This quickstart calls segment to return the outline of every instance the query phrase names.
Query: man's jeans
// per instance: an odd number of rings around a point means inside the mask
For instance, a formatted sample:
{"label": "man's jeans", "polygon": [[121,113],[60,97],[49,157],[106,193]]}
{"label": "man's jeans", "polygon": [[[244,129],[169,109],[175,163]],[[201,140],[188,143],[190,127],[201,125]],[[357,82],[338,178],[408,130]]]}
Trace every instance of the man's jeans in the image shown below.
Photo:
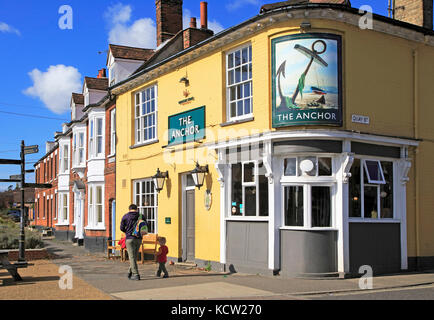
{"label": "man's jeans", "polygon": [[140,247],[141,243],[141,239],[127,239],[126,242],[126,246],[128,254],[130,265],[129,272],[131,272],[133,276],[138,275],[139,275],[138,271],[137,260],[138,254]]}

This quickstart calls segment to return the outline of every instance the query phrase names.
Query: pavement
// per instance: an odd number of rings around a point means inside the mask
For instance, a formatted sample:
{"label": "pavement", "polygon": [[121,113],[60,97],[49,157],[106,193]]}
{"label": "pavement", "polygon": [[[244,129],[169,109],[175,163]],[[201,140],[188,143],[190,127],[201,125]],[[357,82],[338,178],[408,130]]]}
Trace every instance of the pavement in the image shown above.
{"label": "pavement", "polygon": [[[183,265],[167,265],[170,278],[156,278],[157,264],[147,260],[143,265],[139,263],[140,281],[131,281],[126,278],[129,263],[118,260],[107,259],[104,254],[89,254],[81,247],[74,246],[69,242],[64,242],[53,239],[45,242],[50,255],[50,260],[31,261],[33,265],[19,271],[23,278],[23,282],[14,282],[5,270],[0,270],[0,300],[26,299],[31,300],[104,300],[108,299],[119,300],[300,300],[323,299],[358,299],[364,295],[377,293],[379,298],[390,292],[401,290],[410,294],[413,289],[427,290],[430,294],[434,293],[434,272],[408,273],[374,277],[372,281],[372,289],[360,289],[359,284],[360,279],[306,279],[236,273],[232,274],[205,270]],[[67,282],[65,270],[72,270],[72,281]],[[70,284],[71,289],[65,288],[66,284]]]}

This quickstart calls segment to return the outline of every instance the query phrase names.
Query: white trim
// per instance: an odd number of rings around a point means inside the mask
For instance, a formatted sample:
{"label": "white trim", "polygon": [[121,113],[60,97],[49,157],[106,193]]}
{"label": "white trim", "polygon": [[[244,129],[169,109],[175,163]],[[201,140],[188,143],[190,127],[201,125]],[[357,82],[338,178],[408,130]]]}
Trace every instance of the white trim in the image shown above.
{"label": "white trim", "polygon": [[[88,217],[87,226],[83,228],[86,230],[90,230],[105,229],[105,187],[104,183],[88,183],[88,199],[87,203],[88,209]],[[97,221],[97,216],[98,212],[96,207],[101,206],[102,221],[100,222]],[[97,203],[97,188],[101,188],[101,204]],[[92,198],[92,201],[89,200]],[[83,212],[84,215],[84,209]]]}
{"label": "white trim", "polygon": [[348,219],[349,224],[350,223],[401,223],[401,220],[397,219],[385,218],[354,218],[352,217]]}
{"label": "white trim", "polygon": [[[134,133],[134,145],[140,145],[146,143],[150,143],[154,141],[158,141],[158,85],[155,83],[139,90],[139,91],[133,93],[133,101]],[[154,88],[154,99],[153,97],[154,105],[154,111],[150,111],[149,113],[143,114],[143,100],[142,96],[144,91]],[[152,116],[153,114],[155,118],[155,122],[152,126],[148,126],[145,128],[154,128],[154,137],[144,140],[144,132],[143,119],[147,116]],[[137,116],[136,107],[140,107],[139,114],[141,115]],[[140,124],[140,129],[137,128],[137,122],[141,123]],[[138,130],[140,133],[140,139],[138,139]],[[137,104],[137,97],[141,101]],[[152,99],[147,100],[152,102]]]}
{"label": "white trim", "polygon": [[366,134],[326,129],[312,129],[301,131],[297,130],[289,131],[270,131],[241,138],[236,140],[204,143],[203,146],[209,149],[218,149],[232,147],[247,144],[255,144],[269,140],[288,140],[303,139],[318,140],[316,139],[325,140],[323,139],[335,140],[350,139],[351,141],[362,142],[369,142],[376,144],[394,146],[418,146],[420,142],[413,140],[394,137],[381,136],[370,134]]}

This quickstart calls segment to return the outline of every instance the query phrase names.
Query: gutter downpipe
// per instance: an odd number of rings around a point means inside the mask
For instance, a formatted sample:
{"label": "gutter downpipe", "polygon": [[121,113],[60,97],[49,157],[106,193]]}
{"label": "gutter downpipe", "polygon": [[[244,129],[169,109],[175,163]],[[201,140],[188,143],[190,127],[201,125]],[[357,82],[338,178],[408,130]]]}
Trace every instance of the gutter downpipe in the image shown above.
{"label": "gutter downpipe", "polygon": [[[419,185],[420,171],[418,167],[418,159],[419,161],[418,153],[419,149],[415,149],[415,154],[414,168],[415,174],[415,226],[416,248],[416,269],[419,270],[420,264],[420,215],[419,192]],[[418,87],[418,50],[413,48],[413,93],[414,115],[414,135],[415,139],[419,139],[419,110]]]}

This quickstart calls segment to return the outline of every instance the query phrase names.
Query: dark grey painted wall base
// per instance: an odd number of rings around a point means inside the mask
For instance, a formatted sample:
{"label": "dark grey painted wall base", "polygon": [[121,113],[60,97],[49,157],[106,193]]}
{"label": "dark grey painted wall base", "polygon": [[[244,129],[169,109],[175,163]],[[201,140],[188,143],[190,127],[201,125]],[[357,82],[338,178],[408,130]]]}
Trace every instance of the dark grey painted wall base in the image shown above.
{"label": "dark grey painted wall base", "polygon": [[426,256],[424,257],[408,257],[408,271],[419,271],[430,270],[434,270],[434,256]]}
{"label": "dark grey painted wall base", "polygon": [[106,252],[107,250],[107,240],[110,240],[106,237],[89,237],[85,236],[84,239],[84,249],[90,252]]}
{"label": "dark grey painted wall base", "polygon": [[67,231],[61,230],[54,230],[54,234],[55,238],[61,241],[69,241],[73,242],[75,236],[75,232],[68,230]]}

